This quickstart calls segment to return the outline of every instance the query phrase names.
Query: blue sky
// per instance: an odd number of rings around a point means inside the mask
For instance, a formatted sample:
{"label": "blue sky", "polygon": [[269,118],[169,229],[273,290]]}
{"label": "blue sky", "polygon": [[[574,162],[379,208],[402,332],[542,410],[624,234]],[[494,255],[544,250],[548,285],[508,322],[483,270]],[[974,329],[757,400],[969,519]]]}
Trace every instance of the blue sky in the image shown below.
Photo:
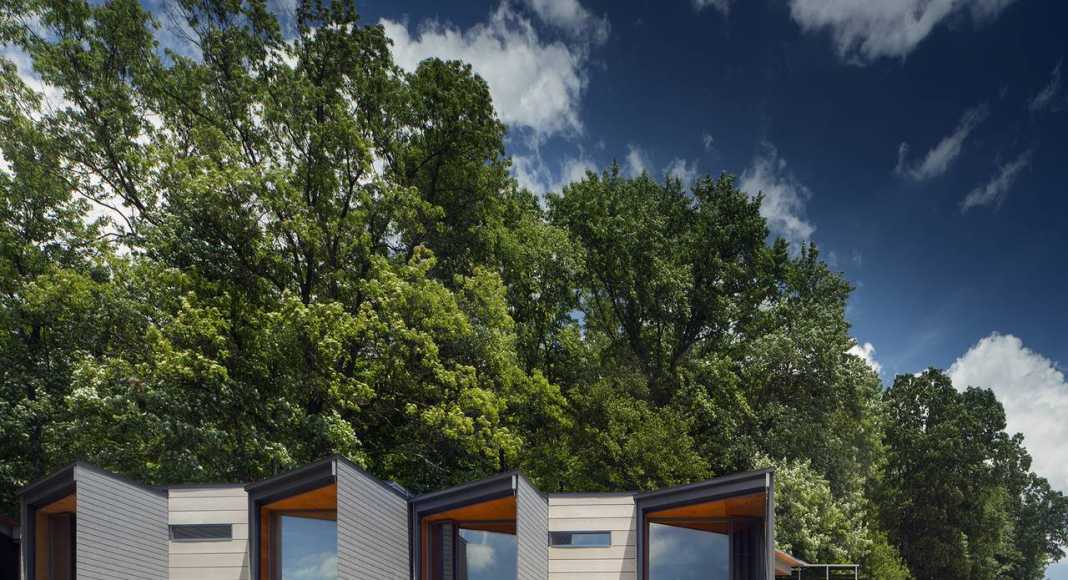
{"label": "blue sky", "polygon": [[[656,3],[585,0],[522,0],[451,3],[365,1],[363,17],[386,27],[398,63],[409,69],[428,56],[464,59],[487,79],[500,114],[510,127],[508,146],[519,182],[539,192],[558,190],[563,184],[616,161],[627,171],[684,177],[725,171],[737,175],[743,188],[765,192],[764,212],[774,232],[796,243],[814,240],[828,261],[857,287],[847,310],[859,355],[869,360],[888,384],[895,375],[934,366],[950,370],[955,384],[992,387],[1006,407],[1010,431],[1024,432],[1037,471],[1068,492],[1068,384],[1057,361],[1068,361],[1068,274],[1065,270],[1068,229],[1068,96],[1061,72],[1068,52],[1068,3],[1048,0],[671,0]],[[1068,578],[1068,565],[1061,565],[1051,578]]]}
{"label": "blue sky", "polygon": [[[409,70],[429,55],[466,60],[487,80],[500,115],[510,126],[508,146],[519,182],[542,194],[616,161],[627,171],[692,178],[701,174],[735,173],[746,192],[765,192],[763,211],[774,231],[795,243],[815,241],[828,261],[857,287],[848,309],[857,353],[878,370],[884,381],[931,366],[949,369],[956,384],[992,387],[1006,407],[1009,430],[1024,433],[1038,472],[1068,492],[1068,385],[1058,361],[1068,361],[1068,275],[1064,253],[1068,246],[1068,101],[1066,80],[1068,1],[1042,0],[664,0],[657,3],[591,0],[467,0],[463,2],[368,0],[359,3],[366,22],[382,24],[394,42],[395,60]],[[37,89],[26,55],[4,49]],[[1068,563],[1050,577],[1068,579]],[[163,0],[144,0],[158,9]]]}

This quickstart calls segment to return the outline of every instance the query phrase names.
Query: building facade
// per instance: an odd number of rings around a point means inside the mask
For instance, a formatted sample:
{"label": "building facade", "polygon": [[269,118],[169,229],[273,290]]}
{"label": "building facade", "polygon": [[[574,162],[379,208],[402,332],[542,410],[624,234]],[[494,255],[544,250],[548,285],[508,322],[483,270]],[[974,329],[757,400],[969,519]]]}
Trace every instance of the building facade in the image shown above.
{"label": "building facade", "polygon": [[266,480],[246,485],[180,485],[163,488],[144,486],[82,463],[70,466],[21,490],[22,580],[334,580],[672,580],[681,579],[768,580],[788,572],[792,561],[774,551],[774,475],[770,470],[745,473],[644,493],[542,494],[518,471],[416,496],[393,483],[380,481],[338,455]]}

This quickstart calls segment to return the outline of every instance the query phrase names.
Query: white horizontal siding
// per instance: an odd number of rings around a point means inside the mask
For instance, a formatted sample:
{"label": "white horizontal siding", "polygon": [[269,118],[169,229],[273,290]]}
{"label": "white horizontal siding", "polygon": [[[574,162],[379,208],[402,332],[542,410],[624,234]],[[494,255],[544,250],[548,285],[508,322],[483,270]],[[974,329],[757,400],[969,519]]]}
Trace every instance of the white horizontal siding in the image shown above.
{"label": "white horizontal siding", "polygon": [[170,542],[169,569],[169,580],[249,580],[248,527],[248,511],[247,494],[242,487],[207,487],[203,488],[173,488],[169,490],[169,524],[232,524],[233,536],[231,540],[190,541]]}
{"label": "white horizontal siding", "polygon": [[635,508],[633,496],[627,495],[549,496],[549,508],[548,531],[611,531],[611,547],[567,548],[549,548],[549,580],[634,580],[636,575],[635,528]]}

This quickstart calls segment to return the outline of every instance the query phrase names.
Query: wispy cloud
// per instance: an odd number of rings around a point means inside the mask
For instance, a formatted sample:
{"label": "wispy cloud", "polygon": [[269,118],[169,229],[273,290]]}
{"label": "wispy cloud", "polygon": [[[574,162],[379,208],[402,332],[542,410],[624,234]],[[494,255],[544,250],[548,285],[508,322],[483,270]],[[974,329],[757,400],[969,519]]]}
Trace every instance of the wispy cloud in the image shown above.
{"label": "wispy cloud", "polygon": [[643,149],[638,146],[632,144],[628,146],[628,152],[625,158],[624,173],[631,177],[636,177],[649,171],[650,163]]}
{"label": "wispy cloud", "polygon": [[526,3],[542,21],[549,25],[563,30],[575,38],[589,40],[596,44],[602,44],[607,40],[610,34],[610,25],[607,17],[594,15],[577,0],[526,0]]}
{"label": "wispy cloud", "polygon": [[807,32],[829,32],[833,39],[837,53],[846,61],[856,64],[866,64],[883,57],[901,58],[912,52],[936,27],[959,14],[968,13],[977,25],[995,18],[1016,0],[790,0],[791,17]]}
{"label": "wispy cloud", "polygon": [[559,192],[568,184],[585,179],[587,172],[598,172],[598,167],[592,161],[584,157],[569,157],[564,159],[557,172],[552,171],[537,153],[530,155],[517,155],[512,158],[512,171],[519,185],[534,193],[542,196],[550,192]]}
{"label": "wispy cloud", "polygon": [[796,179],[788,169],[786,161],[780,158],[774,146],[766,144],[763,152],[755,157],[750,167],[742,173],[739,184],[740,189],[751,196],[763,194],[760,213],[767,221],[770,230],[791,243],[796,248],[801,244],[809,241],[816,228],[805,219],[805,205],[813,193]]}
{"label": "wispy cloud", "polygon": [[707,8],[713,8],[725,16],[728,16],[731,8],[732,0],[691,0],[695,10],[701,11]]}
{"label": "wispy cloud", "polygon": [[1032,151],[1027,150],[1011,162],[1000,166],[998,172],[986,183],[975,188],[967,194],[961,203],[961,211],[965,212],[974,207],[993,205],[998,207],[1002,203],[1020,174],[1030,163]]}
{"label": "wispy cloud", "polygon": [[1029,105],[1029,109],[1033,112],[1040,112],[1049,109],[1056,109],[1058,105],[1056,102],[1061,93],[1061,68],[1062,62],[1058,62],[1052,71],[1049,83],[1030,100]]}
{"label": "wispy cloud", "polygon": [[690,161],[680,158],[674,158],[664,170],[665,175],[671,178],[679,180],[683,186],[690,186],[698,177],[697,161]]}
{"label": "wispy cloud", "polygon": [[714,137],[710,133],[706,133],[702,135],[702,141],[705,151],[709,152],[713,150],[715,141]]}
{"label": "wispy cloud", "polygon": [[943,138],[938,144],[928,151],[921,162],[917,163],[910,162],[908,158],[910,148],[907,142],[901,143],[898,149],[898,157],[895,172],[901,175],[909,177],[917,181],[922,181],[943,175],[960,155],[967,140],[978,126],[989,116],[989,109],[984,103],[965,112],[960,121],[952,133]]}

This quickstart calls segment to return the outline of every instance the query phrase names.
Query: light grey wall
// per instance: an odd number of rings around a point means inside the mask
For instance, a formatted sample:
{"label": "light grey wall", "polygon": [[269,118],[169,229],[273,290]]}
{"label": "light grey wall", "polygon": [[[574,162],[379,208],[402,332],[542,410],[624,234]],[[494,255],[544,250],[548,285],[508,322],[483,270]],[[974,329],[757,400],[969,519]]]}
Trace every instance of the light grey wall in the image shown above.
{"label": "light grey wall", "polygon": [[169,524],[232,524],[232,536],[231,540],[186,541],[170,541],[170,580],[246,580],[250,579],[248,545],[248,503],[246,490],[239,486],[174,487],[168,491]]}
{"label": "light grey wall", "polygon": [[338,513],[338,577],[347,580],[409,580],[409,555],[408,510],[406,500],[375,479],[343,460],[337,460]]}
{"label": "light grey wall", "polygon": [[77,575],[80,580],[166,580],[168,576],[168,508],[166,496],[79,465],[75,473],[77,500],[76,541]]}
{"label": "light grey wall", "polygon": [[549,548],[549,580],[634,580],[636,573],[635,527],[636,511],[633,495],[619,494],[593,494],[589,495],[565,495],[549,497],[549,522],[548,527],[550,531],[609,531],[611,536],[610,547]]}
{"label": "light grey wall", "polygon": [[547,500],[525,478],[517,475],[518,480],[516,489],[517,499],[517,556],[518,580],[548,580],[548,542],[547,533],[548,507]]}

